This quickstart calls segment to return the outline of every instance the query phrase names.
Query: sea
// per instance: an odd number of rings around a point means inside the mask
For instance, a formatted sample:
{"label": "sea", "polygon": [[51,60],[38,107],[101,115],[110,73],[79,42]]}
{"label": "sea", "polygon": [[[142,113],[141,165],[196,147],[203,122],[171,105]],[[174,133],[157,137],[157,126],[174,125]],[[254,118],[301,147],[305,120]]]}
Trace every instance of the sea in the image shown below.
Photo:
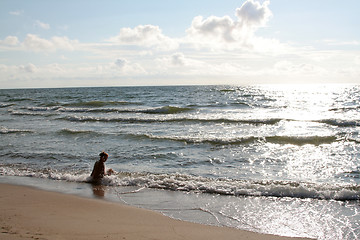
{"label": "sea", "polygon": [[[0,89],[0,182],[25,185],[44,189],[123,203],[160,212],[165,215],[177,219],[205,224],[230,227],[257,232],[285,236],[321,239],[360,239],[360,86],[342,84],[304,85],[278,85],[220,86],[174,86],[25,89]],[[110,154],[105,166],[114,170],[112,175],[104,177],[100,183],[91,184],[89,175],[102,150]]]}

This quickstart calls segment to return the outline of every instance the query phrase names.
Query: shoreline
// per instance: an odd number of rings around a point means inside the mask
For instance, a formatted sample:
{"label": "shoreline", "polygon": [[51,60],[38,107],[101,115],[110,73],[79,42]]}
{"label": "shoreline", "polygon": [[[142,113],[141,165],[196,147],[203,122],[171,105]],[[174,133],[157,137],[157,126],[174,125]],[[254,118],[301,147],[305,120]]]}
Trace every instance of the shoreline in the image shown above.
{"label": "shoreline", "polygon": [[271,240],[302,239],[306,238],[293,238],[257,233],[226,227],[221,227],[205,225],[172,219],[157,212],[104,200],[92,199],[55,192],[41,190],[31,187],[0,183],[2,195],[0,199],[0,207],[1,213],[0,217],[1,229],[0,238],[12,240],[33,239],[144,239],[204,239],[209,240],[214,239],[267,239]]}

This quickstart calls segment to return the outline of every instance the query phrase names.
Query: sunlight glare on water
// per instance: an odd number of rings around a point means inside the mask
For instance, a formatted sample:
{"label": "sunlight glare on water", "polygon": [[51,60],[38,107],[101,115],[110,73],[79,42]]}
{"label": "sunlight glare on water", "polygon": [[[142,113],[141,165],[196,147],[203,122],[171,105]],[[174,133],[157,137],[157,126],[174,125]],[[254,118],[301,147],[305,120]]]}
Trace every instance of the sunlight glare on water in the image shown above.
{"label": "sunlight glare on water", "polygon": [[314,85],[304,84],[297,85],[295,84],[281,84],[277,85],[264,85],[263,87],[272,94],[274,94],[276,101],[277,106],[285,108],[284,112],[289,119],[300,120],[316,120],[321,119],[325,117],[324,115],[330,108],[334,106],[334,98],[338,96],[339,93],[343,92],[344,88],[348,87],[348,85],[334,84],[324,85],[320,85],[312,84]]}

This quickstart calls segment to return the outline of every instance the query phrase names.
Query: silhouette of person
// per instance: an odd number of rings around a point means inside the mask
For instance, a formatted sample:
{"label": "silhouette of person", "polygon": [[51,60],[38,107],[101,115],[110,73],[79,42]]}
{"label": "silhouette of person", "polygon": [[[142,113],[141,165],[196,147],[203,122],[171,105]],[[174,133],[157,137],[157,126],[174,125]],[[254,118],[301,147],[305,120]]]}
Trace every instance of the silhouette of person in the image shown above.
{"label": "silhouette of person", "polygon": [[110,175],[114,172],[112,171],[114,170],[110,169],[106,172],[105,171],[105,163],[107,160],[109,155],[105,152],[104,151],[99,154],[100,158],[99,160],[95,162],[92,173],[91,174],[91,178],[92,176],[93,180],[97,180],[96,181],[101,179],[106,175]]}

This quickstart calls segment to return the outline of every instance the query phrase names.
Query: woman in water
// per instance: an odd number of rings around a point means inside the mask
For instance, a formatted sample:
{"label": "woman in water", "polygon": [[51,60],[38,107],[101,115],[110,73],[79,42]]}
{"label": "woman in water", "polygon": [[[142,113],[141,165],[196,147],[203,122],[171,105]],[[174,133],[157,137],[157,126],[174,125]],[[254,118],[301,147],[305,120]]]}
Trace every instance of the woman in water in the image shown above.
{"label": "woman in water", "polygon": [[112,171],[114,170],[110,169],[106,172],[105,171],[105,163],[107,160],[109,155],[105,152],[104,151],[99,154],[100,158],[99,160],[95,162],[93,170],[91,174],[91,176],[93,179],[94,180],[98,180],[102,179],[105,175],[110,175],[114,172]]}

